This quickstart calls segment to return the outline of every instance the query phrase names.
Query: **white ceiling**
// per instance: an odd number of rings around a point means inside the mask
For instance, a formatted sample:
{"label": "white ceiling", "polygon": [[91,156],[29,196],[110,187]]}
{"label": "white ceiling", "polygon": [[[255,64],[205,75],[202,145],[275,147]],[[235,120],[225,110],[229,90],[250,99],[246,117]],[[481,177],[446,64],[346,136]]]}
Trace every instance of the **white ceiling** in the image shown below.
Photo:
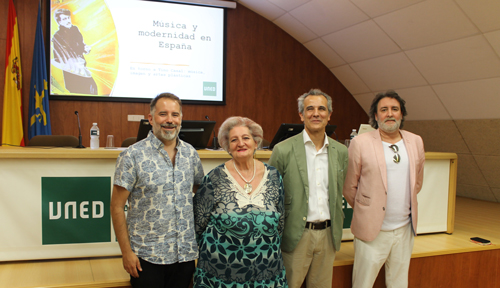
{"label": "white ceiling", "polygon": [[243,5],[271,21],[288,33],[307,48],[333,72],[366,111],[376,93],[390,89],[396,90],[407,102],[408,120],[487,119],[500,117],[500,0],[238,0],[239,4]]}

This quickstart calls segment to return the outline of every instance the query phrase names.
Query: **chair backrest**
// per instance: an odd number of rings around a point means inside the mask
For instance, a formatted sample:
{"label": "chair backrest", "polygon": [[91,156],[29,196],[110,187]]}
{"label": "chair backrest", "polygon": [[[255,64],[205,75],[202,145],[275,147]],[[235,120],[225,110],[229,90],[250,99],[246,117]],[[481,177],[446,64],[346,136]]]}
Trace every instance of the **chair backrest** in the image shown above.
{"label": "chair backrest", "polygon": [[38,135],[31,138],[28,143],[28,146],[43,146],[64,147],[75,147],[79,145],[79,141],[75,136],[71,135]]}
{"label": "chair backrest", "polygon": [[127,138],[122,142],[121,147],[127,147],[135,143],[137,138],[138,137],[131,137]]}

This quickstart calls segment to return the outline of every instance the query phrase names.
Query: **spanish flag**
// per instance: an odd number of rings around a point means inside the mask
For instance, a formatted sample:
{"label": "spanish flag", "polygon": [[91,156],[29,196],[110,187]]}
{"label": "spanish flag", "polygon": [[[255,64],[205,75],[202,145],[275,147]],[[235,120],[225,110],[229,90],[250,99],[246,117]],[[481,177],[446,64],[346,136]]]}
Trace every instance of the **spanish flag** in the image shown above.
{"label": "spanish flag", "polygon": [[3,108],[2,137],[2,145],[24,146],[24,139],[22,117],[22,80],[20,52],[17,17],[14,6],[13,1],[9,0],[6,46],[5,77],[4,97]]}

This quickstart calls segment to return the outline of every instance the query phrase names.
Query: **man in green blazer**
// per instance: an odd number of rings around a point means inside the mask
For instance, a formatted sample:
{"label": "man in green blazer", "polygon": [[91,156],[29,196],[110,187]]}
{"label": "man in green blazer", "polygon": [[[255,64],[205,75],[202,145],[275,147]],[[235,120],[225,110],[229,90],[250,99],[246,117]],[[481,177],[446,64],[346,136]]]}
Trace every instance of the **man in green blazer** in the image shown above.
{"label": "man in green blazer", "polygon": [[325,129],[332,112],[332,100],[330,96],[318,89],[313,89],[298,98],[299,114],[304,124],[303,132],[278,144],[274,148],[269,164],[277,168],[283,178],[285,193],[285,227],[281,246],[286,270],[288,283],[290,288],[300,287],[306,278],[307,287],[331,287],[332,281],[333,264],[336,252],[340,249],[344,216],[342,209],[342,191],[347,169],[348,157],[347,147],[326,136]]}

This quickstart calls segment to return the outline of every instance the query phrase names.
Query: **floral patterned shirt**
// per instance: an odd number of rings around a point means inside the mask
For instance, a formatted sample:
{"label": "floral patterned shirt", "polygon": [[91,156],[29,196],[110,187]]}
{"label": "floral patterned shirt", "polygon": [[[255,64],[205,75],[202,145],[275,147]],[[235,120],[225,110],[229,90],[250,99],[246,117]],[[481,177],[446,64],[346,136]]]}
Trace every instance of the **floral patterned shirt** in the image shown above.
{"label": "floral patterned shirt", "polygon": [[198,250],[195,238],[193,211],[193,184],[200,184],[204,174],[200,158],[195,149],[190,144],[178,139],[175,167],[164,149],[164,145],[151,131],[147,138],[131,146],[120,154],[117,160],[114,178],[114,184],[126,188],[130,193],[128,200],[127,222],[131,246],[134,253],[142,259],[155,264],[169,264],[194,260],[198,258]]}

